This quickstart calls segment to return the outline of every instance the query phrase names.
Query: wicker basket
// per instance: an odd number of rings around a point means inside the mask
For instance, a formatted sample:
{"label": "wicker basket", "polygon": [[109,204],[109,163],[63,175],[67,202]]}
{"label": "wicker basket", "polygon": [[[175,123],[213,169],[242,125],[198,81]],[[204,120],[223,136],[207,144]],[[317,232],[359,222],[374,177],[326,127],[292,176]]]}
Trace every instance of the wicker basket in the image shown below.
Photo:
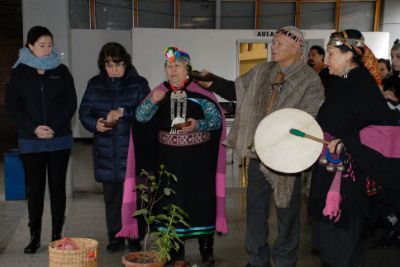
{"label": "wicker basket", "polygon": [[55,248],[59,241],[54,241],[49,244],[49,267],[98,267],[98,243],[96,240],[85,238],[70,238],[79,246],[80,250],[61,250]]}

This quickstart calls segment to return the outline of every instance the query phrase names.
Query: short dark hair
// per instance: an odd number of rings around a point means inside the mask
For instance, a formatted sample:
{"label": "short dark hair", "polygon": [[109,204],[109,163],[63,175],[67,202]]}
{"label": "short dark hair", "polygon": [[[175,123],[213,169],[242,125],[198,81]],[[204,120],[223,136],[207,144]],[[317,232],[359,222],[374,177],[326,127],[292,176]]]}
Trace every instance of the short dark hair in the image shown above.
{"label": "short dark hair", "polygon": [[49,36],[53,41],[53,37],[52,33],[45,27],[41,26],[36,25],[38,26],[34,26],[28,31],[27,36],[27,41],[25,45],[27,48],[28,46],[28,44],[33,45],[40,37],[45,36]]}
{"label": "short dark hair", "polygon": [[116,63],[123,62],[127,68],[131,66],[132,65],[131,61],[131,57],[127,52],[125,48],[120,44],[115,42],[109,42],[103,46],[99,54],[98,59],[98,66],[101,71],[105,71],[105,64],[110,61],[112,61]]}
{"label": "short dark hair", "polygon": [[310,49],[310,51],[313,50],[315,50],[318,54],[323,56],[324,59],[325,55],[325,51],[322,47],[317,45],[313,45]]}
{"label": "short dark hair", "polygon": [[389,73],[391,70],[391,65],[390,60],[382,58],[381,58],[376,61],[379,63],[383,63],[385,64],[388,71]]}

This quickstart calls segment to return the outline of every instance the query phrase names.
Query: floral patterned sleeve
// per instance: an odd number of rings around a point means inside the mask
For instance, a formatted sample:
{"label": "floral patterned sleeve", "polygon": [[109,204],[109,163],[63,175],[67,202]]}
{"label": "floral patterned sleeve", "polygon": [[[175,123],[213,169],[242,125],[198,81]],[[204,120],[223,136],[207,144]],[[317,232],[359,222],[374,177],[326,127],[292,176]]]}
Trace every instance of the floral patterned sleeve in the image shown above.
{"label": "floral patterned sleeve", "polygon": [[195,101],[199,103],[203,109],[204,115],[205,118],[197,121],[198,123],[195,129],[193,130],[198,131],[210,131],[220,129],[222,126],[222,117],[218,109],[214,103],[204,99],[195,99]]}
{"label": "floral patterned sleeve", "polygon": [[136,112],[136,119],[140,122],[148,122],[154,116],[158,109],[158,105],[152,102],[150,98],[148,98],[145,100],[137,107]]}

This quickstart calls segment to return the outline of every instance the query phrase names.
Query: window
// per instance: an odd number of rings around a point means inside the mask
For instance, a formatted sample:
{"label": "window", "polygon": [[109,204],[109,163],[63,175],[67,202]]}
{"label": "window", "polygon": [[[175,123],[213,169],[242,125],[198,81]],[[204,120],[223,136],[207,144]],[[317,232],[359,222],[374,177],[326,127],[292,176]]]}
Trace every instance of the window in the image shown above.
{"label": "window", "polygon": [[96,24],[98,29],[109,29],[118,30],[131,29],[132,27],[133,10],[132,7],[132,0],[115,0],[111,1],[103,0],[96,0]]}
{"label": "window", "polygon": [[209,29],[215,29],[215,2],[206,0],[180,0],[180,28],[188,28]]}
{"label": "window", "polygon": [[295,3],[262,3],[261,12],[260,27],[263,29],[278,29],[283,26],[294,25],[295,17]]}
{"label": "window", "polygon": [[375,2],[342,2],[341,7],[340,30],[351,29],[357,29],[361,31],[373,31],[374,18],[375,10]]}
{"label": "window", "polygon": [[152,28],[174,28],[174,0],[139,0],[138,5],[138,17],[139,27]]}
{"label": "window", "polygon": [[88,29],[90,28],[89,9],[89,0],[70,0],[69,3],[70,28]]}
{"label": "window", "polygon": [[301,12],[301,29],[335,29],[335,3],[302,3]]}
{"label": "window", "polygon": [[255,29],[255,1],[242,1],[238,2],[232,1],[223,1],[221,4],[221,29]]}

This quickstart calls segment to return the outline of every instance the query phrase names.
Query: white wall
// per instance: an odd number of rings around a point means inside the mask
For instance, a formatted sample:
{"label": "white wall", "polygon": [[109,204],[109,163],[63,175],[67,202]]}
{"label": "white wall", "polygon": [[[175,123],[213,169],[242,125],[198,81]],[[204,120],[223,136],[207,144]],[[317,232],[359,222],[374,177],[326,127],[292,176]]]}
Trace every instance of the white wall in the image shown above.
{"label": "white wall", "polygon": [[28,30],[32,27],[38,25],[47,27],[53,33],[55,47],[60,51],[62,63],[70,67],[71,60],[70,57],[70,35],[69,12],[68,0],[22,0],[23,30],[24,43],[25,43]]}
{"label": "white wall", "polygon": [[[98,55],[103,45],[110,41],[117,42],[123,45],[129,53],[132,51],[131,44],[131,31],[127,30],[115,30],[111,31],[107,30],[93,30],[71,29],[71,70],[74,80],[78,98],[78,107],[80,103],[89,79],[100,72],[97,66]],[[90,132],[86,131],[80,123],[78,118],[78,114],[76,113],[72,121],[73,133],[74,137],[91,137],[92,135]]]}
{"label": "white wall", "polygon": [[[382,29],[384,32],[388,32],[390,33],[389,44],[389,49],[392,47],[393,43],[396,39],[400,39],[400,1],[398,0],[385,0],[383,8],[384,8],[383,17]],[[390,49],[388,52],[385,58],[390,58]]]}
{"label": "white wall", "polygon": [[390,34],[387,32],[363,32],[364,38],[365,36],[365,41],[368,47],[372,50],[376,57],[377,58],[388,58],[388,52],[390,48],[390,42],[389,44]]}

